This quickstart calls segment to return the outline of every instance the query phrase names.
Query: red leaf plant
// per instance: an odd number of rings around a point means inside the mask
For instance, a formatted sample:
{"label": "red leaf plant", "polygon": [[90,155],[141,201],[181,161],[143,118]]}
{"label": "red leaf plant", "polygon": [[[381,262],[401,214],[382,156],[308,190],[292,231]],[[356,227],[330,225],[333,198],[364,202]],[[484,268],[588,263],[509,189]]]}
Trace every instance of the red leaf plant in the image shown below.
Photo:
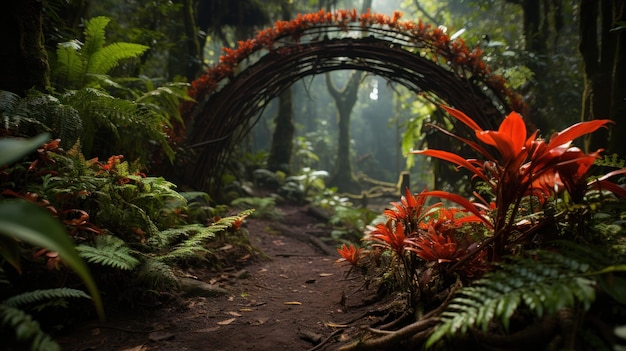
{"label": "red leaf plant", "polygon": [[[431,191],[424,195],[439,197],[457,203],[473,214],[494,232],[482,248],[489,248],[489,260],[498,260],[504,252],[508,237],[513,232],[522,200],[527,197],[535,198],[538,204],[542,204],[553,195],[566,190],[574,201],[580,201],[589,187],[608,190],[622,196],[626,196],[626,191],[603,177],[588,184],[586,180],[591,166],[602,150],[587,154],[572,145],[573,140],[595,131],[611,122],[610,120],[596,120],[578,123],[558,133],[554,133],[548,141],[537,137],[538,131],[528,134],[524,120],[518,113],[512,112],[505,117],[497,130],[484,130],[473,120],[462,112],[453,108],[442,106],[449,114],[470,128],[475,132],[476,141],[463,138],[436,126],[438,130],[463,142],[478,153],[483,159],[467,159],[448,151],[428,149],[412,152],[448,161],[470,171],[474,177],[488,185],[495,197],[495,213],[491,219],[482,215],[480,207],[461,196],[442,191]],[[625,171],[621,170],[606,175],[611,176]]]}
{"label": "red leaf plant", "polygon": [[341,248],[337,248],[337,252],[342,256],[335,262],[340,263],[344,263],[346,262],[350,264],[354,267],[358,267],[363,251],[363,248],[357,248],[352,244],[349,245],[343,244]]}
{"label": "red leaf plant", "polygon": [[[450,272],[449,267],[467,254],[469,250],[477,247],[473,240],[460,229],[471,223],[487,221],[484,212],[474,205],[474,211],[445,208],[441,202],[427,206],[426,202],[433,192],[425,191],[414,195],[407,188],[400,202],[391,202],[392,207],[383,211],[387,221],[368,227],[363,240],[370,243],[373,250],[365,252],[379,255],[387,251],[392,253],[391,269],[410,291],[410,298],[414,302],[422,296],[434,278],[446,279]],[[472,261],[466,260],[464,266],[455,269],[462,277],[477,276],[484,269],[484,256],[477,255]],[[343,249],[342,255],[352,253]],[[380,262],[380,260],[374,260],[370,262]]]}

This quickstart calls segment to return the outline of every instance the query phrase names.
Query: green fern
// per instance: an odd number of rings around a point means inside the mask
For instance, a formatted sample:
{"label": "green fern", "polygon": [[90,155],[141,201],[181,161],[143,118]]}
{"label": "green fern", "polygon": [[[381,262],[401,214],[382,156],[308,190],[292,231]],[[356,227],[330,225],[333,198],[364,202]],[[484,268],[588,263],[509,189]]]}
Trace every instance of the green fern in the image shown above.
{"label": "green fern", "polygon": [[158,260],[171,263],[179,261],[187,261],[195,258],[200,259],[208,250],[202,245],[215,237],[216,233],[220,232],[227,228],[226,226],[217,226],[213,225],[208,227],[201,225],[194,224],[184,226],[179,228],[169,229],[165,231],[161,237],[166,237],[170,239],[178,239],[182,241],[178,244],[176,244],[173,248],[163,255],[157,257]]}
{"label": "green fern", "polygon": [[91,263],[98,264],[123,270],[131,270],[139,264],[139,260],[132,255],[131,251],[126,245],[124,241],[112,235],[100,235],[102,236],[97,236],[94,242],[95,246],[90,246],[82,244],[76,247],[80,257]]}
{"label": "green fern", "polygon": [[459,333],[463,334],[474,328],[480,328],[485,332],[492,321],[499,320],[506,331],[509,329],[510,320],[516,311],[524,308],[538,317],[552,314],[564,308],[582,305],[585,311],[595,299],[595,281],[588,276],[589,265],[554,252],[538,251],[533,257],[514,257],[510,262],[499,264],[496,270],[486,273],[483,278],[475,282],[471,286],[460,289],[442,314],[443,323],[439,325],[427,342],[427,346],[431,346],[445,336]]}
{"label": "green fern", "polygon": [[118,65],[123,59],[136,58],[143,54],[148,48],[147,46],[131,43],[115,43],[105,46],[105,28],[111,19],[104,17],[96,17],[86,22],[84,36],[85,34],[85,43],[81,46],[77,40],[59,44],[57,51],[57,67],[54,72],[58,78],[65,82],[68,86],[76,88],[82,88],[95,79],[102,81],[106,79],[106,75],[110,70]]}
{"label": "green fern", "polygon": [[[39,323],[31,318],[33,317],[18,307],[29,305],[32,309],[40,310],[50,305],[59,306],[66,306],[66,304],[60,303],[52,303],[55,301],[63,301],[68,298],[84,298],[91,299],[84,291],[68,288],[56,288],[54,289],[36,290],[15,295],[0,303],[0,335],[9,336],[9,340],[3,340],[3,346],[11,348],[13,342],[18,350],[27,346],[32,350],[60,350],[59,345],[46,333],[42,331]],[[38,303],[38,306],[33,307],[31,306]]]}
{"label": "green fern", "polygon": [[52,139],[61,139],[61,147],[68,149],[77,142],[83,130],[82,121],[77,111],[71,107],[63,104],[55,97],[37,92],[30,92],[27,97],[22,98],[12,93],[4,91],[0,91],[0,116],[3,120],[5,129],[12,131],[16,135],[23,135],[27,136],[39,134],[45,132],[50,133]]}
{"label": "green fern", "polygon": [[[0,330],[2,335],[9,335],[13,336],[15,343],[23,347],[28,344],[30,350],[48,350],[53,351],[60,350],[60,346],[46,333],[42,331],[38,322],[33,320],[30,315],[19,309],[2,304],[0,304]],[[2,340],[3,346],[11,348],[11,340]]]}
{"label": "green fern", "polygon": [[161,261],[168,262],[185,261],[196,258],[200,258],[209,251],[204,244],[229,228],[237,221],[239,221],[253,213],[255,210],[246,210],[235,216],[225,217],[214,223],[209,226],[204,226],[196,224],[188,225],[178,228],[174,228],[162,231],[158,238],[152,238],[148,243],[153,243],[161,247],[167,247],[175,241],[180,241],[173,248],[166,253],[155,258]]}
{"label": "green fern", "polygon": [[23,293],[11,297],[5,300],[2,304],[8,307],[16,308],[20,306],[38,303],[47,300],[71,298],[84,298],[91,299],[84,291],[68,288],[57,288],[53,289],[37,290]]}
{"label": "green fern", "polygon": [[136,99],[136,102],[151,110],[155,113],[163,116],[163,119],[167,121],[171,118],[179,122],[182,122],[182,117],[180,113],[180,105],[182,101],[194,101],[187,93],[188,83],[169,83],[169,84],[152,89]]}
{"label": "green fern", "polygon": [[171,266],[163,262],[153,259],[147,258],[136,271],[136,278],[134,282],[143,289],[158,291],[177,290],[179,287],[177,278]]}

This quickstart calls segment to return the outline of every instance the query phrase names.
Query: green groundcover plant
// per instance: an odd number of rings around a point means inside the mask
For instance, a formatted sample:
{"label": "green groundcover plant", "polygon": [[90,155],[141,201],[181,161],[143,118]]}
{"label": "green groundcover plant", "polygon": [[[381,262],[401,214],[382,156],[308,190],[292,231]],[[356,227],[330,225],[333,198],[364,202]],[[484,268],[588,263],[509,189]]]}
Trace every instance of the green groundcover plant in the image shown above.
{"label": "green groundcover plant", "polygon": [[[105,303],[137,304],[139,300],[146,303],[176,291],[179,287],[174,269],[213,260],[212,247],[234,240],[240,243],[247,238],[240,228],[244,218],[254,211],[246,209],[233,216],[220,217],[221,211],[208,205],[210,200],[205,193],[178,193],[173,184],[160,177],[150,177],[140,172],[138,166],[125,161],[122,155],[112,156],[105,161],[87,159],[75,148],[67,151],[60,148],[60,140],[48,140],[47,134],[32,140],[12,138],[1,139],[0,147],[11,146],[21,154],[1,162],[17,161],[0,169],[0,258],[0,336],[15,348],[59,349],[47,331],[50,326],[40,325],[33,316],[52,313],[52,323],[64,323],[58,308],[66,308],[72,316],[68,322],[93,317],[89,309],[81,308],[81,299],[94,299],[100,319],[104,319],[104,308],[100,293],[107,297]],[[81,291],[85,286],[91,296]],[[74,273],[84,281],[83,286]]]}

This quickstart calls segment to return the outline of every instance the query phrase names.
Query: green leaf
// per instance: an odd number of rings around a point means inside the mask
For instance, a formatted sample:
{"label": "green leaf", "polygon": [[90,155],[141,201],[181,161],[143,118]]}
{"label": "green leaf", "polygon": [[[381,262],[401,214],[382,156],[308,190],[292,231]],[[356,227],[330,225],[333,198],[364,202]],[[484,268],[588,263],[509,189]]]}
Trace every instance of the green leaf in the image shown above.
{"label": "green leaf", "polygon": [[0,203],[0,235],[17,239],[36,246],[40,246],[59,253],[60,257],[78,274],[85,284],[93,300],[100,319],[105,320],[101,296],[87,266],[75,250],[74,244],[65,231],[64,227],[45,210],[33,204],[20,200],[9,200]]}
{"label": "green leaf", "polygon": [[0,166],[7,165],[18,160],[44,144],[50,138],[49,134],[45,133],[29,139],[5,138],[0,139]]}

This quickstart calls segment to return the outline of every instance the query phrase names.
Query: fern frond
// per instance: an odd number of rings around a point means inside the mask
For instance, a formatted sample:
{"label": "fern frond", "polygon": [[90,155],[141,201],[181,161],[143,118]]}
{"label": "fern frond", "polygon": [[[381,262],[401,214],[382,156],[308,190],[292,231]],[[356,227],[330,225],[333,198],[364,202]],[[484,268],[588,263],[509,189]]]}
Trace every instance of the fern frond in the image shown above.
{"label": "fern frond", "polygon": [[[87,60],[98,52],[102,49],[105,43],[106,39],[105,32],[105,28],[108,24],[110,22],[110,18],[102,16],[92,18],[85,23],[85,31],[84,29],[85,42],[82,53]],[[87,65],[91,67],[91,63]]]}
{"label": "fern frond", "polygon": [[20,306],[41,302],[46,300],[70,298],[84,298],[91,299],[91,297],[82,290],[67,288],[56,288],[52,289],[48,289],[31,291],[22,293],[11,297],[5,300],[2,304],[7,306],[16,308]]}
{"label": "fern frond", "polygon": [[552,314],[566,307],[575,307],[581,304],[586,311],[595,299],[595,281],[586,275],[590,268],[587,264],[554,252],[539,251],[532,257],[514,257],[510,262],[498,264],[496,269],[485,274],[483,278],[474,282],[471,286],[460,289],[442,314],[443,323],[439,325],[427,342],[428,347],[445,336],[457,333],[464,333],[474,328],[480,328],[485,332],[494,320],[499,320],[505,330],[509,330],[510,318],[518,311],[523,308],[531,312],[538,317]]}
{"label": "fern frond", "polygon": [[[0,90],[0,116],[4,119],[11,116],[18,103],[20,100],[20,96],[12,92],[7,91],[3,90]],[[6,130],[9,128],[5,126]]]}
{"label": "fern frond", "polygon": [[50,132],[53,139],[61,139],[61,147],[68,149],[78,141],[83,131],[83,123],[77,111],[70,106],[64,105],[56,98],[48,94],[35,93],[21,100],[19,109],[19,113],[29,117],[20,123],[19,130],[28,135],[35,133]]}
{"label": "fern frond", "polygon": [[[5,335],[13,335],[16,342],[21,344],[30,343],[30,350],[46,350],[55,351],[60,350],[60,347],[49,335],[42,331],[38,322],[34,321],[30,315],[19,309],[1,304],[0,305],[0,334]],[[11,348],[11,341],[3,338],[3,346]]]}
{"label": "fern frond", "polygon": [[155,113],[162,114],[168,119],[171,118],[182,123],[182,119],[179,107],[182,101],[194,101],[187,93],[188,83],[170,83],[170,84],[156,88],[156,89],[149,91],[137,99],[136,102],[145,106],[150,109],[154,110]]}
{"label": "fern frond", "polygon": [[[222,232],[231,227],[235,222],[240,221],[254,212],[254,210],[246,210],[234,216],[225,217],[214,223],[209,226],[204,226],[196,224],[187,225],[179,228],[169,229],[166,234],[162,234],[159,238],[169,240],[176,239],[180,240],[182,236],[184,238],[179,244],[175,245],[173,249],[165,254],[157,257],[156,259],[166,262],[186,261],[195,258],[201,258],[209,250],[203,246],[206,242],[214,238],[217,234]],[[163,245],[162,241],[160,244]]]}
{"label": "fern frond", "polygon": [[124,241],[112,235],[101,235],[96,237],[95,246],[90,246],[82,244],[76,247],[80,257],[91,263],[99,264],[105,266],[125,270],[131,270],[139,264],[139,260],[133,256],[132,257],[131,251],[126,245]]}
{"label": "fern frond", "polygon": [[154,259],[146,259],[136,272],[136,283],[143,288],[160,291],[174,289],[178,289],[179,287],[178,281],[171,267],[165,263]]}
{"label": "fern frond", "polygon": [[107,74],[110,70],[119,65],[122,60],[132,58],[140,57],[149,47],[138,44],[121,42],[117,42],[103,47],[89,57],[89,65],[86,73],[93,74]]}
{"label": "fern frond", "polygon": [[165,262],[187,261],[191,259],[197,258],[201,259],[203,254],[209,251],[202,245],[207,241],[214,238],[217,233],[225,229],[225,227],[212,225],[207,227],[196,224],[188,225],[172,230],[167,231],[172,234],[178,231],[178,235],[170,235],[169,238],[184,237],[183,241],[173,247],[170,251],[163,255],[156,257],[156,259]]}
{"label": "fern frond", "polygon": [[69,42],[59,43],[56,52],[56,56],[57,64],[53,71],[54,75],[63,83],[69,86],[77,86],[82,80],[86,71],[85,63],[79,52],[82,44],[75,40]]}

